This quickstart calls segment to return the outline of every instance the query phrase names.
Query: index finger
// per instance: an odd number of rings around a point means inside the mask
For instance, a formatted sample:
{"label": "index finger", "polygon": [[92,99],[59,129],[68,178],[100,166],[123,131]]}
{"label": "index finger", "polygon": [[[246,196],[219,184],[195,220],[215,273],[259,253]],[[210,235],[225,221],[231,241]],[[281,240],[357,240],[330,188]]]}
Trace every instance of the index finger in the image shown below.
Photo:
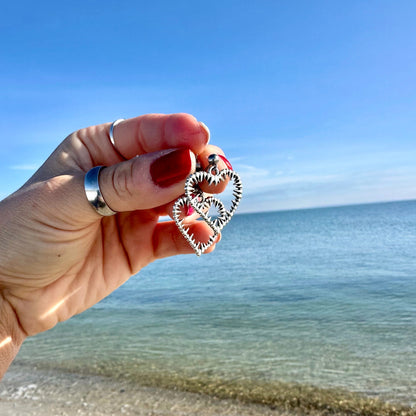
{"label": "index finger", "polygon": [[149,114],[125,120],[117,124],[114,128],[113,133],[115,145],[118,151],[124,158],[129,159],[141,154],[149,153],[166,149],[184,147],[188,148],[198,155],[204,148],[209,140],[209,131],[205,125],[189,114],[180,113],[178,114]]}

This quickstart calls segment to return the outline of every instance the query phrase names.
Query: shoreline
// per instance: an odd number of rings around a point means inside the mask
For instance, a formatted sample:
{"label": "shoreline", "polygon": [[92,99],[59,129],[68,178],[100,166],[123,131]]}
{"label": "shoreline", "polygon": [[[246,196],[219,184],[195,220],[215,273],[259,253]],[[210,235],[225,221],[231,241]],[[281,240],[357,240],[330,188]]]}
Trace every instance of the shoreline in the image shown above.
{"label": "shoreline", "polygon": [[128,379],[113,378],[107,375],[83,374],[63,370],[32,367],[18,363],[13,365],[0,384],[0,412],[3,416],[68,415],[90,415],[94,416],[119,415],[154,415],[165,416],[176,415],[189,416],[193,415],[210,416],[218,415],[243,416],[261,416],[345,415],[388,416],[416,416],[416,409],[395,404],[390,404],[380,400],[344,391],[281,383],[273,383],[274,389],[266,395],[248,381],[211,384],[209,389],[203,382],[196,380],[176,386],[169,383],[139,382]]}
{"label": "shoreline", "polygon": [[23,368],[13,367],[5,376],[0,385],[0,412],[2,416],[28,416],[59,415],[70,416],[81,415],[96,416],[119,415],[132,415],[147,416],[151,415],[166,416],[174,415],[189,416],[193,415],[216,416],[220,415],[241,416],[302,416],[303,413],[274,410],[264,406],[252,404],[248,405],[234,400],[224,400],[202,394],[171,390],[162,388],[141,386],[126,380],[115,380],[108,377],[95,375],[84,375],[57,370],[35,369],[29,372]]}

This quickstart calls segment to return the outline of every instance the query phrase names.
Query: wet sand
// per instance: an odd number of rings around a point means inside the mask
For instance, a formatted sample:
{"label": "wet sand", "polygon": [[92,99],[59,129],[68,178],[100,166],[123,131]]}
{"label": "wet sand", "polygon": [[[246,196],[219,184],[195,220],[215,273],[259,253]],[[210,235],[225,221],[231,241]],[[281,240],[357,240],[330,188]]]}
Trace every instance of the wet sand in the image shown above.
{"label": "wet sand", "polygon": [[[30,366],[14,364],[0,384],[0,416],[73,416],[77,415],[94,416],[118,415],[163,416],[221,416],[319,416],[326,415],[401,416],[416,416],[416,409],[392,404],[346,392],[341,393],[331,390],[298,387],[294,388],[283,384],[274,390],[272,400],[256,400],[256,388],[248,395],[244,396],[241,392],[233,394],[232,399],[217,397],[222,395],[197,393],[153,386],[147,387],[127,379],[116,379],[101,375],[83,374],[55,369],[34,368]],[[251,397],[249,403],[246,397]]]}
{"label": "wet sand", "polygon": [[210,415],[268,416],[301,415],[302,413],[273,410],[267,407],[252,404],[248,405],[231,400],[221,400],[207,395],[138,386],[127,381],[117,381],[98,376],[87,376],[51,370],[36,369],[30,372],[25,369],[13,368],[5,376],[0,385],[0,415],[5,416],[33,416],[60,415],[64,416],[81,415],[89,416],[120,415],[160,416],[177,415],[185,416],[196,415]]}

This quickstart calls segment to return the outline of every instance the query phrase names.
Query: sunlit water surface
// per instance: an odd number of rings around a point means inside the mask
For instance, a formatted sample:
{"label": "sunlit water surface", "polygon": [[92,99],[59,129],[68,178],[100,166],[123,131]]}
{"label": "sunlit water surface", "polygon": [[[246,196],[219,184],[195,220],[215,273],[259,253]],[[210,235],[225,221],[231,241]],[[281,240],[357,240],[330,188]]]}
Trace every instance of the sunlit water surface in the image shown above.
{"label": "sunlit water surface", "polygon": [[182,256],[157,262],[144,269],[118,290],[93,308],[48,332],[27,340],[18,357],[18,362],[100,373],[142,380],[153,377],[206,377],[227,380],[248,380],[263,385],[273,381],[305,383],[321,387],[339,387],[406,403],[416,403],[416,202],[392,203],[235,216],[223,231],[223,238],[214,253],[203,257]]}

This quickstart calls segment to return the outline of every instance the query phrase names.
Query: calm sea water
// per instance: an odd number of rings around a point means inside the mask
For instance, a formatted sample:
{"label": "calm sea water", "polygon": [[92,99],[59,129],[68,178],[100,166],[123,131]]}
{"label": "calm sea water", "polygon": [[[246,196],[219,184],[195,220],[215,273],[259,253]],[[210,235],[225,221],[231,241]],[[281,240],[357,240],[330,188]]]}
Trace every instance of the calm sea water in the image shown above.
{"label": "calm sea water", "polygon": [[214,253],[202,257],[182,256],[157,262],[146,268],[117,291],[90,310],[25,343],[17,360],[81,371],[85,370],[141,379],[156,377],[208,377],[226,380],[249,380],[260,385],[275,381],[304,383],[322,387],[338,387],[405,403],[416,403],[416,202],[404,202],[235,216],[223,232],[223,238]]}

